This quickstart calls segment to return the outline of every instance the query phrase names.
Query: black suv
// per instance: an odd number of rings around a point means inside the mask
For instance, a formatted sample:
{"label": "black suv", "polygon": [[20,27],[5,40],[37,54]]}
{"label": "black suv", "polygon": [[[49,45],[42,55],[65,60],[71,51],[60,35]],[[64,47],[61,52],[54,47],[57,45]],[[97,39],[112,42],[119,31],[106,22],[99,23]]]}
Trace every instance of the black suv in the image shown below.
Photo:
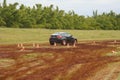
{"label": "black suv", "polygon": [[71,35],[71,34],[64,32],[57,32],[53,34],[52,34],[49,39],[49,41],[50,45],[54,45],[54,43],[61,43],[62,45],[66,45],[67,43],[71,44],[75,44],[77,41],[78,40]]}

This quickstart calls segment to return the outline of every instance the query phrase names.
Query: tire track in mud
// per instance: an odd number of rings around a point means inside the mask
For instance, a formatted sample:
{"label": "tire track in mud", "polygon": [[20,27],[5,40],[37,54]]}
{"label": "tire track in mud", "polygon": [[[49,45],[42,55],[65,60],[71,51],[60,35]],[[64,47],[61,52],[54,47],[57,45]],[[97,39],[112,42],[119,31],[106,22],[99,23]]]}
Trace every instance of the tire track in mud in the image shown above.
{"label": "tire track in mud", "polygon": [[[26,50],[30,50],[31,52],[16,52],[17,49],[16,47],[15,51],[9,51],[8,51],[4,54],[8,55],[6,54],[10,55],[5,58],[8,58],[13,57],[13,59],[15,59],[17,63],[15,65],[11,66],[12,68],[7,69],[1,68],[0,70],[0,74],[2,74],[2,76],[0,76],[0,80],[61,80],[59,79],[66,80],[88,80],[91,76],[95,76],[96,73],[105,67],[106,67],[106,64],[114,63],[116,62],[120,62],[120,56],[104,56],[105,54],[110,52],[115,49],[114,47],[110,47],[101,45],[92,45],[82,44],[78,44],[77,47],[73,48],[60,48],[58,47],[54,48],[50,47],[44,48],[41,47],[41,48],[34,49],[30,48],[26,48]],[[35,59],[30,61],[19,63],[18,59],[20,55],[26,54],[30,54],[28,53],[36,53],[41,54],[48,53],[52,53],[54,57],[52,59],[48,57],[38,57]],[[39,61],[43,61],[43,63],[39,63]],[[12,49],[9,50],[13,50],[12,47],[8,46]],[[16,55],[15,52],[17,53]],[[12,54],[13,52],[14,54]],[[5,46],[4,47],[5,49]],[[114,71],[113,72],[114,74]]]}
{"label": "tire track in mud", "polygon": [[120,72],[119,68],[120,70],[120,60],[119,62],[109,63],[106,64],[106,66],[97,72],[96,73],[94,76],[88,77],[90,78],[86,80],[117,80],[118,76]]}
{"label": "tire track in mud", "polygon": [[[81,63],[76,62],[78,63],[72,63],[72,64],[69,62],[68,64],[67,62],[63,64],[59,64],[55,65],[57,63],[45,65],[42,66],[38,64],[30,67],[31,66],[27,67],[29,66],[19,66],[19,68],[15,68],[17,69],[10,72],[14,72],[12,74],[8,74],[3,77],[4,80],[6,77],[6,80],[9,79],[13,79],[14,80],[18,79],[22,77],[24,77],[33,73],[37,71],[42,69],[44,71],[45,70],[46,72],[46,69],[53,69],[54,71],[54,68],[60,69],[58,68],[64,67],[64,65],[68,65],[69,67],[67,68],[71,67],[69,66],[72,65],[72,66],[78,64],[82,64],[80,65],[85,64],[83,65],[90,64],[95,62],[97,61],[91,62],[92,61],[88,62],[84,62],[83,64],[83,62]],[[103,65],[103,61],[105,63],[104,64],[109,62],[109,59],[111,61],[112,59],[112,62],[120,61],[120,57],[119,59],[115,59],[111,58],[113,59],[109,58],[106,58],[105,61],[101,60],[102,59],[99,60],[98,58],[97,62],[100,63],[102,62]],[[26,63],[24,64],[29,65],[27,64],[32,63],[30,62],[26,64]],[[34,61],[32,62],[34,62],[38,61],[36,60]],[[68,73],[67,75],[69,75]]]}
{"label": "tire track in mud", "polygon": [[[49,62],[51,61],[47,62],[43,63],[44,64],[39,63],[38,64],[39,60],[43,60],[45,61],[47,60],[41,57],[39,58],[38,58],[34,60],[26,62],[18,63],[10,67],[14,67],[14,68],[7,70],[1,70],[1,72],[3,76],[1,77],[0,78],[0,79],[4,79],[3,80],[8,77],[9,79],[9,76],[13,76],[13,77],[18,76],[25,75],[23,74],[28,74],[27,71],[31,70],[31,72],[35,72],[31,69],[36,69],[40,67],[41,68],[47,67],[47,65],[51,64]],[[56,55],[55,57],[57,57]],[[32,64],[33,64],[33,65],[32,66]],[[12,77],[10,77],[10,78],[11,78]]]}
{"label": "tire track in mud", "polygon": [[[107,59],[103,58],[105,59],[101,59],[98,61],[88,62],[84,64],[83,65],[76,73],[77,74],[73,75],[74,76],[70,79],[68,80],[100,80],[98,79],[90,79],[90,77],[95,75],[96,73],[97,72],[104,68],[107,64],[113,63],[120,62],[120,58],[119,56],[116,60],[115,56],[114,58],[110,57],[112,58],[105,58]],[[101,80],[103,80],[102,78]]]}
{"label": "tire track in mud", "polygon": [[[105,77],[103,78],[103,80],[117,80],[117,77],[120,72],[119,68],[120,69],[120,62],[116,63],[112,65],[113,66],[107,75],[105,75]],[[111,65],[110,66],[111,66]]]}
{"label": "tire track in mud", "polygon": [[117,69],[116,65],[115,67],[111,69],[108,75],[107,74],[103,80],[110,80],[112,75],[113,75],[114,71]]}

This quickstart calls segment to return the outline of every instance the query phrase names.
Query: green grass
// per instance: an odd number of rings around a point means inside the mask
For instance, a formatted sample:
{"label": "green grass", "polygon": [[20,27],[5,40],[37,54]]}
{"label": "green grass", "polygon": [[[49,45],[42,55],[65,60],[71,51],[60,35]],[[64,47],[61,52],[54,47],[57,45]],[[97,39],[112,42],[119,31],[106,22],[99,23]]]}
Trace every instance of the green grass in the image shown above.
{"label": "green grass", "polygon": [[113,53],[108,53],[107,56],[120,56],[120,51]]}
{"label": "green grass", "polygon": [[120,73],[119,75],[117,80],[120,80]]}
{"label": "green grass", "polygon": [[1,59],[3,58],[0,58],[0,67],[5,68],[6,68],[15,64],[15,60],[13,59],[5,58]]}
{"label": "green grass", "polygon": [[78,41],[89,40],[120,40],[120,31],[118,30],[114,31],[116,30],[57,30],[41,29],[26,29],[10,28],[0,28],[0,43],[2,44],[6,44],[21,43],[41,43],[48,42],[48,41],[50,34],[54,33],[55,32],[61,31],[65,32],[69,32],[70,33],[78,39]]}

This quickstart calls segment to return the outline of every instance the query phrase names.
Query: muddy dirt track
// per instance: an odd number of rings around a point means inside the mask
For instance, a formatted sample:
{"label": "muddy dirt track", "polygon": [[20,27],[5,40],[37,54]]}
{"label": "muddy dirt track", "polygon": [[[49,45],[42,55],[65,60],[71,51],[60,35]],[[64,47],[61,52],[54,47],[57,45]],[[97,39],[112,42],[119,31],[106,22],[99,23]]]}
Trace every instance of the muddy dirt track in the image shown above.
{"label": "muddy dirt track", "polygon": [[76,45],[76,47],[68,46],[70,47],[64,46],[59,46],[61,45],[54,47],[55,46],[50,46],[47,44],[40,44],[37,48],[32,46],[32,44],[23,44],[24,48],[25,49],[23,49],[16,44],[12,45],[0,45],[0,80],[118,80],[118,79],[120,76],[120,56],[119,57],[118,53],[120,54],[120,40],[114,41],[110,40],[112,41],[101,41],[81,42]]}

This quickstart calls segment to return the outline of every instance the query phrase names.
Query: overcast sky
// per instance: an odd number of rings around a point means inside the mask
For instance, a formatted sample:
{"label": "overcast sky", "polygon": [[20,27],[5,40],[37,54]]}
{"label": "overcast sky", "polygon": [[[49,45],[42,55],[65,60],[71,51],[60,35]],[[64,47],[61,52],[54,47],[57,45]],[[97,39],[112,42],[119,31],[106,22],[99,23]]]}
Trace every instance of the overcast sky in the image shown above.
{"label": "overcast sky", "polygon": [[[93,12],[93,10],[98,10],[98,12],[99,14],[103,12],[110,12],[108,11],[112,10],[117,13],[120,13],[120,0],[7,0],[7,3],[13,3],[18,2],[19,4],[23,4],[27,6],[31,6],[32,7],[34,5],[39,3],[43,5],[44,6],[48,6],[52,4],[55,6],[53,7],[57,6],[61,9],[66,11],[67,12],[71,10],[72,10],[76,13],[80,15],[91,16]],[[4,0],[0,0],[0,3],[4,2],[2,1]]]}

